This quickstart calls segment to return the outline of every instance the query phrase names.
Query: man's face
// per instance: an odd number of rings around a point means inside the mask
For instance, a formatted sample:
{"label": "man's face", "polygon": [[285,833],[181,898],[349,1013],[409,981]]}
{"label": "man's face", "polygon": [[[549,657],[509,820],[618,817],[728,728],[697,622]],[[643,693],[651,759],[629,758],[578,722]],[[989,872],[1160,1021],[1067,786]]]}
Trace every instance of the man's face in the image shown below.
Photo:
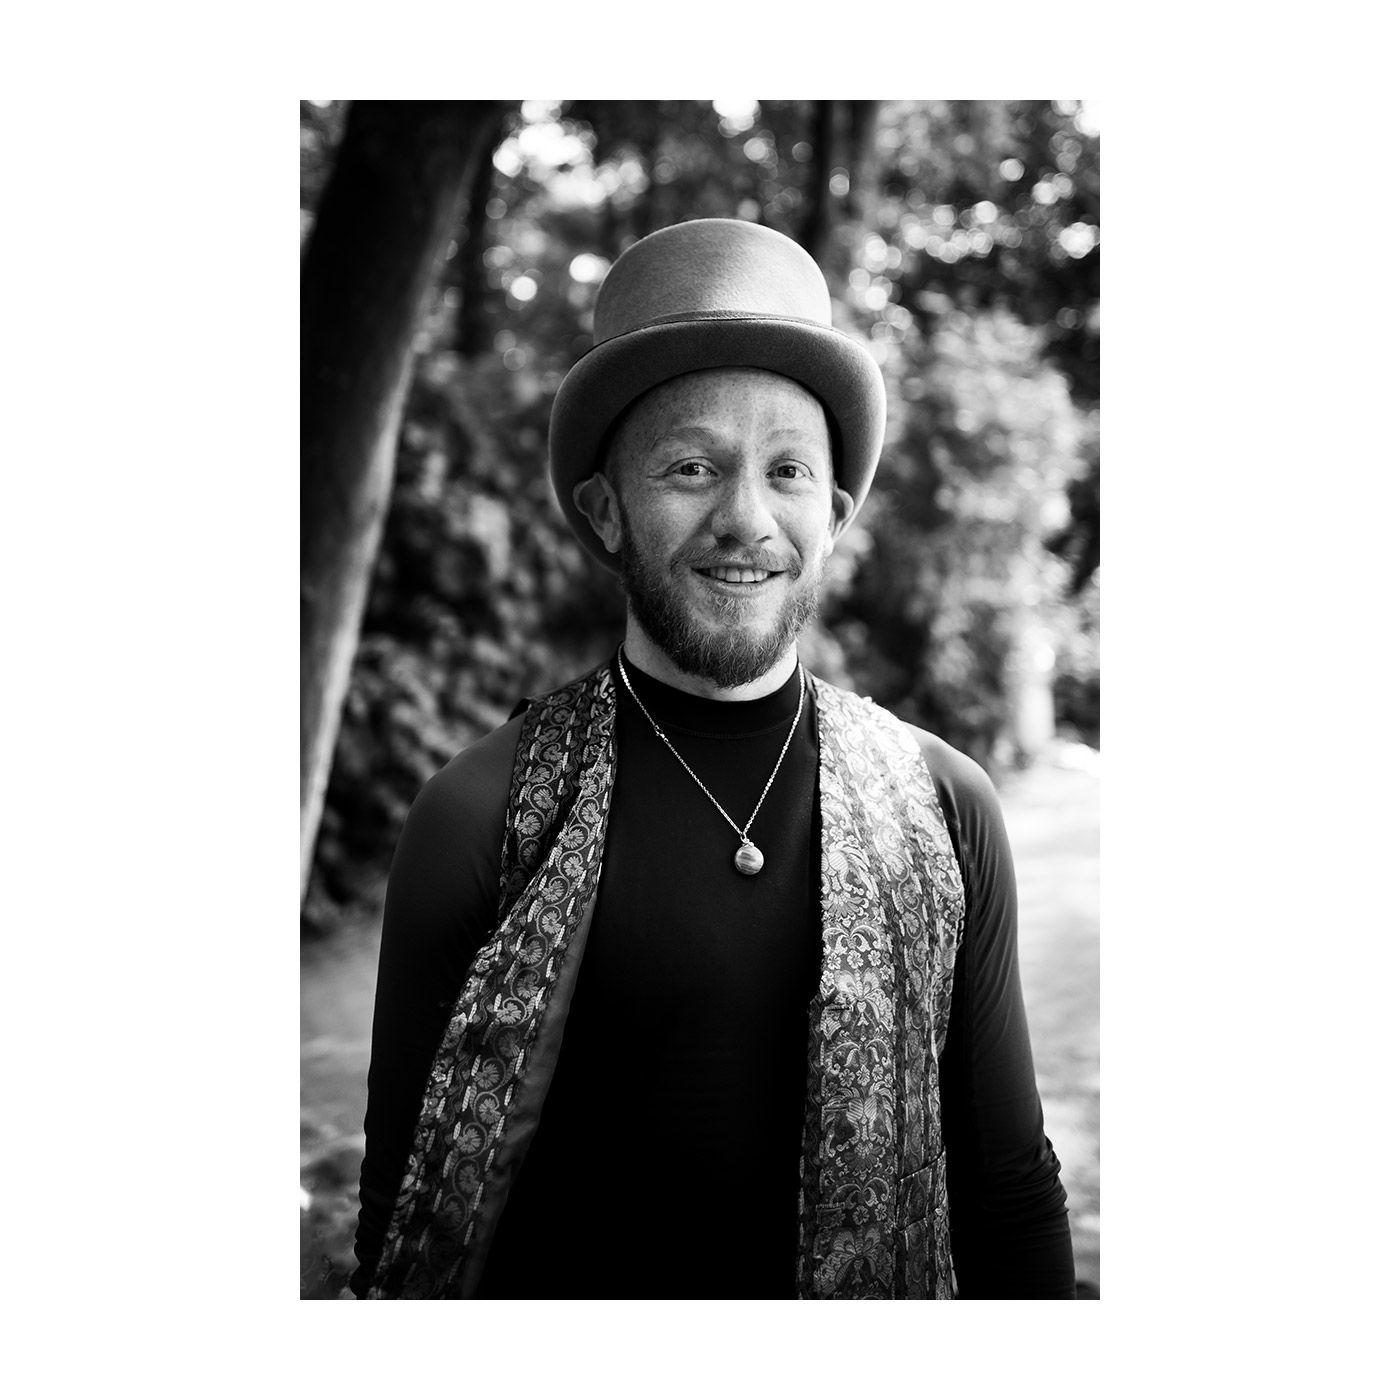
{"label": "man's face", "polygon": [[794,382],[770,372],[747,368],[700,371],[665,383],[644,396],[625,415],[609,453],[607,479],[616,503],[616,529],[599,526],[607,545],[620,551],[624,584],[633,614],[644,630],[682,670],[730,688],[762,677],[779,662],[818,609],[822,568],[851,512],[851,498],[833,487],[831,445],[823,409],[813,395]]}

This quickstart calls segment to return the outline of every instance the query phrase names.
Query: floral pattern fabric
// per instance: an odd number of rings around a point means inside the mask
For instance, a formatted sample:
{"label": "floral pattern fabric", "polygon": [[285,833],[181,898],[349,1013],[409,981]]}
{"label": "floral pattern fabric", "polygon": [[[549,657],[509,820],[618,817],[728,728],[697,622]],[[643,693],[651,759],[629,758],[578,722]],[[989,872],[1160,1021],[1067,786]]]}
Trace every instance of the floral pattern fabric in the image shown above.
{"label": "floral pattern fabric", "polygon": [[820,756],[822,974],[810,1015],[808,1097],[803,1158],[798,1293],[806,1297],[951,1297],[953,1284],[938,1080],[938,1057],[947,1036],[953,969],[963,924],[965,892],[942,810],[922,755],[900,721],[872,703],[819,681],[814,682]]}
{"label": "floral pattern fabric", "polygon": [[[937,1067],[947,1030],[954,963],[962,928],[965,895],[944,816],[921,753],[898,720],[873,704],[811,677],[820,751],[822,974],[810,1014],[808,1088],[799,1206],[801,1230],[795,1289],[801,1297],[952,1297],[952,1274]],[[502,857],[500,924],[474,961],[431,1069],[415,1139],[369,1297],[469,1297],[513,1173],[527,1146],[552,1069],[552,1058],[596,900],[615,765],[615,687],[605,666],[528,707],[515,761]]]}

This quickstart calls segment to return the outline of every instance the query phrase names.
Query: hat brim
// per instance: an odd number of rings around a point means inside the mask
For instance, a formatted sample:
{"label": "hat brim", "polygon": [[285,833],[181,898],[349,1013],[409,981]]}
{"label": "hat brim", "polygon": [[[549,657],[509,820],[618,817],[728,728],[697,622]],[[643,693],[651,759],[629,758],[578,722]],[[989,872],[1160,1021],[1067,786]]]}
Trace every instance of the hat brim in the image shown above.
{"label": "hat brim", "polygon": [[592,349],[569,371],[558,392],[550,421],[549,454],[552,481],[565,516],[585,547],[610,571],[619,572],[619,559],[607,549],[573,499],[574,488],[601,468],[598,451],[610,427],[629,405],[647,391],[677,376],[702,369],[748,367],[772,371],[800,383],[827,407],[840,440],[832,444],[837,484],[852,496],[857,510],[866,498],[878,461],[885,429],[885,394],[882,376],[870,352],[840,332],[809,321],[764,317],[728,317],[665,323],[623,334]]}

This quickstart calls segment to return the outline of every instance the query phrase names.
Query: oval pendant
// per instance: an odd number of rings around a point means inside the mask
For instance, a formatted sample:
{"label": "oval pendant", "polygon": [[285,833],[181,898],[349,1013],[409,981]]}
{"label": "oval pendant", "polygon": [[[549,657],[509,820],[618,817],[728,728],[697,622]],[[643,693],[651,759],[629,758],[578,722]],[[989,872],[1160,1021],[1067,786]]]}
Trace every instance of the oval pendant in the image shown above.
{"label": "oval pendant", "polygon": [[748,875],[756,875],[763,868],[764,858],[760,850],[750,841],[745,840],[736,852],[734,858],[734,865],[739,872]]}

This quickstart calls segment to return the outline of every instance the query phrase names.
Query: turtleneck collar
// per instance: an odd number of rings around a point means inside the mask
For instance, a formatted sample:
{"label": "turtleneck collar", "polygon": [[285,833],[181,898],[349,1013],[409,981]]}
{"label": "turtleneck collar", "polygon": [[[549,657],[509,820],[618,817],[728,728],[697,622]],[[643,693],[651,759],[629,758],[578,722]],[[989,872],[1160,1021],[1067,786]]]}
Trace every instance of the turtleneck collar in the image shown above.
{"label": "turtleneck collar", "polygon": [[[798,701],[800,661],[784,684],[769,694],[753,700],[725,701],[698,696],[675,688],[647,674],[624,651],[623,658],[632,687],[650,715],[669,732],[684,732],[704,736],[752,735],[791,724]],[[615,653],[611,663],[619,694],[618,705],[636,707],[622,680]]]}

